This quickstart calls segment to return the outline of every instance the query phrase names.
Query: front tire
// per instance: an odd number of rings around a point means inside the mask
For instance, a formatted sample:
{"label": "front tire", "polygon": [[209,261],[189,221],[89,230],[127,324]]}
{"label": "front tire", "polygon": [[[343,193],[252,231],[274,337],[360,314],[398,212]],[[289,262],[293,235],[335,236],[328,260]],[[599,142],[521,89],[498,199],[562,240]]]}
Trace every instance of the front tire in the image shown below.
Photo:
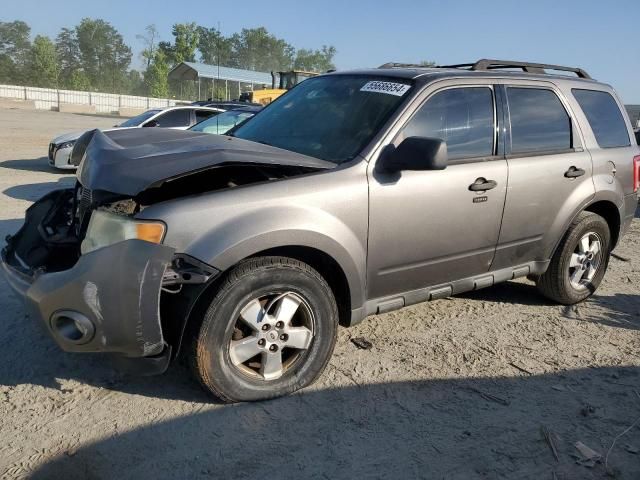
{"label": "front tire", "polygon": [[305,263],[285,257],[259,257],[242,262],[226,276],[203,317],[201,325],[193,340],[191,360],[194,372],[203,385],[222,400],[228,402],[263,400],[289,394],[314,382],[326,367],[335,346],[338,322],[337,306],[330,287],[319,273]]}
{"label": "front tire", "polygon": [[607,223],[604,218],[592,212],[582,211],[572,223],[556,251],[546,272],[537,278],[537,286],[540,292],[548,298],[562,304],[569,305],[581,302],[593,294],[601,282],[607,269],[610,255],[610,231]]}

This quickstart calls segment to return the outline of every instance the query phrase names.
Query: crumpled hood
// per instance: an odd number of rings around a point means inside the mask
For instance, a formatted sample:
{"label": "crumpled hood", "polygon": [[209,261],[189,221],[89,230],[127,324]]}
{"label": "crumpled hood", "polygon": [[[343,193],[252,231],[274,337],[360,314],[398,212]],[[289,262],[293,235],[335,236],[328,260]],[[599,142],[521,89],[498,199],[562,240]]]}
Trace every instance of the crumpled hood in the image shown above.
{"label": "crumpled hood", "polygon": [[80,165],[77,178],[83,186],[92,190],[100,190],[133,197],[150,187],[157,187],[166,181],[218,166],[233,164],[253,164],[295,166],[321,170],[335,168],[335,164],[286,150],[232,137],[198,132],[150,128],[136,128],[107,131],[96,130],[86,150],[85,158]]}

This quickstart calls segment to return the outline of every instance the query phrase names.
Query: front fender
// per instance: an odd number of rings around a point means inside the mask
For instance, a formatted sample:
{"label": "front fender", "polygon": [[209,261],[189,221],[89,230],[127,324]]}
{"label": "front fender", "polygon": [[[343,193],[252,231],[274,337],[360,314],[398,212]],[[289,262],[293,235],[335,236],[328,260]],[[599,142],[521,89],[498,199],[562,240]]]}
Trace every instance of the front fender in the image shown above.
{"label": "front fender", "polygon": [[224,271],[246,258],[265,250],[290,246],[299,246],[313,248],[321,251],[332,257],[340,266],[344,272],[350,289],[352,307],[357,308],[364,303],[364,286],[366,259],[365,247],[354,232],[337,218],[321,210],[290,206],[288,207],[272,207],[256,210],[233,218],[215,227],[186,247],[185,253],[199,259],[220,270]]}

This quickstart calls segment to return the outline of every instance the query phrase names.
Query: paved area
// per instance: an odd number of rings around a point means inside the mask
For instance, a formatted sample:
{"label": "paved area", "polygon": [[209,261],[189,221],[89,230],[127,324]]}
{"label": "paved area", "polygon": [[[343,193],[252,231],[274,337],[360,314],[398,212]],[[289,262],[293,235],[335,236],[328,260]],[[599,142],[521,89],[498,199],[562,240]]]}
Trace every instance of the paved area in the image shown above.
{"label": "paved area", "polygon": [[[253,404],[221,405],[199,388],[183,365],[173,365],[165,376],[144,378],[123,376],[111,370],[103,357],[63,353],[25,313],[21,304],[11,295],[3,279],[0,284],[0,478],[88,479],[323,478],[567,479],[640,478],[640,260],[640,220],[636,220],[616,252],[602,286],[593,298],[577,307],[560,307],[540,297],[528,281],[514,282],[368,319],[353,329],[341,329],[335,354],[325,374],[314,386],[287,398]],[[74,183],[73,175],[51,171],[44,156],[50,139],[61,132],[114,125],[114,118],[6,109],[0,111],[0,239],[20,227],[26,207],[49,190]],[[603,457],[589,460],[574,446],[580,441]],[[374,347],[360,351],[350,340],[364,336]]]}

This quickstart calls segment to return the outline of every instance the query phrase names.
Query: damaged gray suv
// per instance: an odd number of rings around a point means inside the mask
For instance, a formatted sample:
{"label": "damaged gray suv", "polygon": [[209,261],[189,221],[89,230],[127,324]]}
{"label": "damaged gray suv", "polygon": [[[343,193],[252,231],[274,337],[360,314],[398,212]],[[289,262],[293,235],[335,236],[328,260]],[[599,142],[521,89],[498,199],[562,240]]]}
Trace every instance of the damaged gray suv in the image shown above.
{"label": "damaged gray suv", "polygon": [[338,325],[353,325],[365,317],[522,277],[534,280],[542,294],[562,304],[578,303],[594,293],[605,273],[610,253],[634,218],[639,180],[640,152],[620,101],[610,86],[592,80],[583,70],[551,65],[485,60],[470,64],[431,68],[389,63],[378,69],[333,73],[307,79],[226,136],[155,129],[90,133],[81,140],[77,187],[48,194],[28,209],[24,226],[8,240],[1,257],[7,279],[63,350],[74,352],[109,352],[125,370],[162,374],[180,351],[187,355],[200,382],[224,401],[258,400],[286,394],[311,384],[323,371],[333,351]]}

